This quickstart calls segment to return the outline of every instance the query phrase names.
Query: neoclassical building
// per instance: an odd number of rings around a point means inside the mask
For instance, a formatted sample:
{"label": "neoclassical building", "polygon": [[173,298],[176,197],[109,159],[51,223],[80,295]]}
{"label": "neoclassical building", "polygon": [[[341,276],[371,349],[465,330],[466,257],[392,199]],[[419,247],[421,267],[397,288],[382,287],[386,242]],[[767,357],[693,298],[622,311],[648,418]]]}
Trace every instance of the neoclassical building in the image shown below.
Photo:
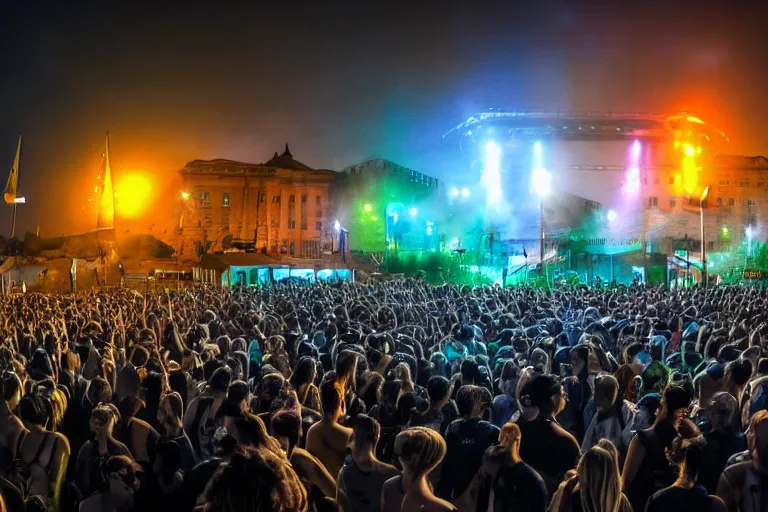
{"label": "neoclassical building", "polygon": [[307,258],[318,258],[322,252],[330,250],[331,228],[328,218],[329,186],[338,173],[330,170],[312,168],[294,159],[287,145],[281,155],[276,152],[272,158],[263,164],[251,164],[222,159],[208,161],[196,160],[190,162],[180,171],[184,185],[181,201],[180,230],[194,230],[200,232],[212,249],[222,249],[228,240],[254,242],[257,250],[271,254]]}

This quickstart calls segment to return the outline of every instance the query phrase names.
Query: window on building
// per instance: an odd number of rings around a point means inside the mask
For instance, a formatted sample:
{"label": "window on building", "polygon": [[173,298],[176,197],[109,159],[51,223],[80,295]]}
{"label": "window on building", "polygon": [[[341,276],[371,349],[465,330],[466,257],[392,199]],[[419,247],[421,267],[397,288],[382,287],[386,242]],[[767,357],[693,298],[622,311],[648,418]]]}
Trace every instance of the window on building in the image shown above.
{"label": "window on building", "polygon": [[301,202],[304,203],[308,202],[307,201],[307,196],[306,194],[302,194],[301,198]]}
{"label": "window on building", "polygon": [[648,200],[648,205],[651,207],[657,207],[658,205],[658,198],[656,197],[649,197]]}
{"label": "window on building", "polygon": [[728,198],[728,206],[731,207],[735,206],[735,198]]}
{"label": "window on building", "polygon": [[288,213],[288,229],[295,229],[296,224],[295,217],[295,198],[294,194],[289,196]]}
{"label": "window on building", "polygon": [[676,198],[670,198],[670,208],[675,208],[677,203]]}
{"label": "window on building", "polygon": [[719,184],[722,185],[729,185],[729,180],[727,179],[721,179],[720,181],[719,179]]}
{"label": "window on building", "polygon": [[230,207],[230,193],[226,192],[222,194],[222,206],[226,208]]}
{"label": "window on building", "polygon": [[717,197],[717,205],[721,207],[723,206],[723,198],[721,197]]}
{"label": "window on building", "polygon": [[746,201],[746,205],[749,206],[756,206],[756,201],[752,199],[747,199]]}
{"label": "window on building", "polygon": [[674,185],[675,181],[675,179],[674,175],[670,175],[669,178],[669,183],[670,185]]}
{"label": "window on building", "polygon": [[201,192],[201,193],[200,197],[202,202],[210,202],[210,192]]}
{"label": "window on building", "polygon": [[319,208],[322,206],[322,199],[320,195],[317,195],[316,198],[316,207]]}
{"label": "window on building", "polygon": [[740,186],[743,187],[749,187],[750,185],[750,180],[747,178],[740,180]]}
{"label": "window on building", "polygon": [[757,183],[757,188],[765,188],[766,184],[765,182],[761,181]]}
{"label": "window on building", "polygon": [[322,230],[322,223],[321,221],[317,221],[316,224],[315,230],[320,231]]}
{"label": "window on building", "polygon": [[277,195],[276,195],[272,197],[272,203],[276,204],[280,204],[281,200],[281,196]]}

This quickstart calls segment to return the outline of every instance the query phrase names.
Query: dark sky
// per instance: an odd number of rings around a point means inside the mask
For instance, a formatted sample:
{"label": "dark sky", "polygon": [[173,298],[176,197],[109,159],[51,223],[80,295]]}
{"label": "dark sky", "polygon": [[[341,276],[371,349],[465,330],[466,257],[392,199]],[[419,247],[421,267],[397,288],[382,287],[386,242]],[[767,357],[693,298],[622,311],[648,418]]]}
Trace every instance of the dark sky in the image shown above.
{"label": "dark sky", "polygon": [[[4,172],[11,164],[18,132],[24,133],[20,191],[29,201],[19,219],[22,230],[40,225],[43,235],[79,228],[83,221],[74,215],[96,176],[104,131],[109,129],[114,173],[143,170],[168,177],[193,158],[229,158],[261,163],[288,141],[295,157],[314,167],[339,168],[373,156],[382,156],[441,178],[466,168],[466,162],[440,142],[441,134],[474,112],[491,107],[514,109],[577,109],[669,113],[686,108],[729,134],[733,152],[768,154],[768,102],[766,98],[768,31],[763,25],[768,8],[759,9],[759,2],[572,2],[541,0],[521,2],[447,1],[376,2],[367,0],[337,2],[259,1],[225,2],[144,1],[28,1],[3,2],[0,8],[0,161]],[[10,206],[0,210],[0,229],[9,224]]]}

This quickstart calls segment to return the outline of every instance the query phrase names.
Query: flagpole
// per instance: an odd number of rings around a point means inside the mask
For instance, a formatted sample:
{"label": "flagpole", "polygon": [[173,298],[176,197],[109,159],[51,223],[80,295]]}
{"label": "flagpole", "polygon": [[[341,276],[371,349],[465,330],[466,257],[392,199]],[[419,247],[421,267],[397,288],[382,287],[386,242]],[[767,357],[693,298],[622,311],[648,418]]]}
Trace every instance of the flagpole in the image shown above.
{"label": "flagpole", "polygon": [[14,202],[13,207],[12,225],[11,236],[10,238],[14,238],[15,236],[16,221],[17,215],[17,203]]}

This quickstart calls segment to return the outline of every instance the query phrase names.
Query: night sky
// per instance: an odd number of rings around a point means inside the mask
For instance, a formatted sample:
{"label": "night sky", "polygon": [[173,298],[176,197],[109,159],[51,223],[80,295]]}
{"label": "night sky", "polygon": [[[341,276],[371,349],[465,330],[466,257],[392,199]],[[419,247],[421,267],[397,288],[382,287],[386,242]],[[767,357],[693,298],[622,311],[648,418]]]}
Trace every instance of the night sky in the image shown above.
{"label": "night sky", "polygon": [[[0,86],[0,159],[3,185],[12,160],[18,133],[24,133],[20,192],[29,202],[20,210],[19,231],[40,226],[42,236],[91,228],[78,213],[98,171],[104,132],[109,130],[114,174],[139,170],[176,178],[176,171],[191,159],[227,158],[262,163],[289,141],[294,157],[313,167],[337,169],[371,157],[384,157],[440,178],[468,168],[458,153],[441,142],[441,134],[471,114],[487,108],[524,109],[566,109],[671,113],[686,108],[730,135],[733,153],[768,154],[768,101],[766,97],[768,36],[759,2],[715,2],[631,2],[641,5],[606,7],[583,2],[486,2],[378,2],[368,1],[322,2],[274,1],[212,2],[154,1],[29,1],[4,2],[0,10],[0,50],[3,81]],[[0,210],[0,230],[10,223],[10,205]]]}

